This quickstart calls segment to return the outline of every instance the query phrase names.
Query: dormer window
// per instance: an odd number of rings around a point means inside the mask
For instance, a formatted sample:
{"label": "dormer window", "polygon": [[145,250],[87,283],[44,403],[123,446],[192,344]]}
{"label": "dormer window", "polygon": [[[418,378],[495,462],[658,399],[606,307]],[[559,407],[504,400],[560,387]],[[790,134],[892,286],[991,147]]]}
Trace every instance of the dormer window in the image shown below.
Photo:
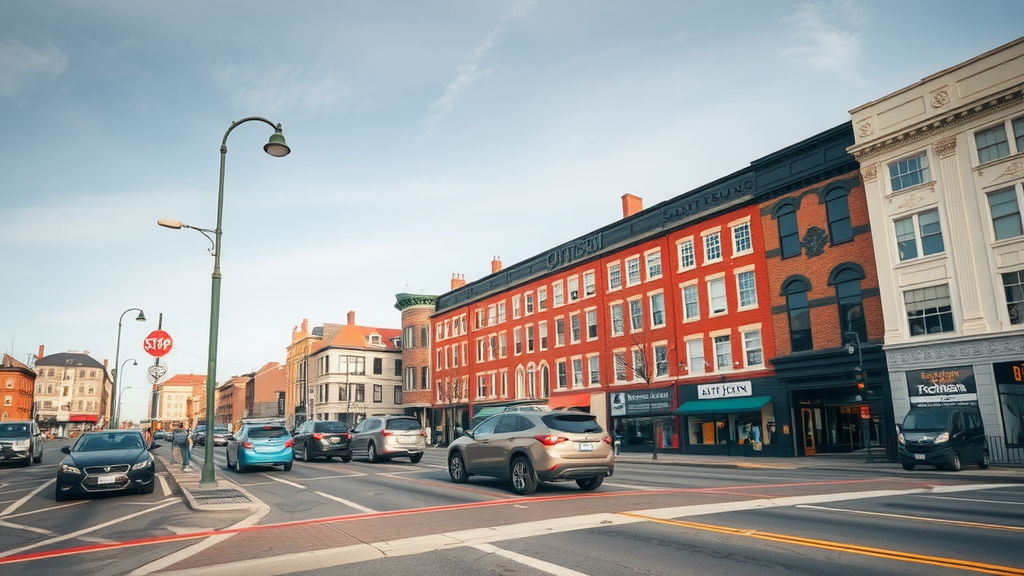
{"label": "dormer window", "polygon": [[382,336],[378,334],[371,334],[369,337],[369,344],[373,346],[383,346]]}

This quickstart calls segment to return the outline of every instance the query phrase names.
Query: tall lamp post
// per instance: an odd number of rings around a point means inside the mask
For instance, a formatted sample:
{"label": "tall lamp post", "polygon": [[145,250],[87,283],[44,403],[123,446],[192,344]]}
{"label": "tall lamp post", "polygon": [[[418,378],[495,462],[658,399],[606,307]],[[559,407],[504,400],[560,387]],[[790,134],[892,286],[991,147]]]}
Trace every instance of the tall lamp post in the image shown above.
{"label": "tall lamp post", "polygon": [[110,407],[111,417],[107,428],[117,429],[117,404],[118,388],[120,380],[120,374],[118,371],[119,365],[119,354],[122,324],[125,314],[132,311],[138,311],[139,313],[135,320],[145,323],[146,319],[142,308],[129,308],[122,313],[119,319],[117,340],[114,369]]}
{"label": "tall lamp post", "polygon": [[[857,389],[864,389],[866,385],[866,375],[863,361],[862,348],[859,333],[851,330],[845,332],[845,336],[853,340],[845,345],[847,353],[852,354],[856,351],[858,358],[858,365],[854,368],[855,374]],[[873,462],[873,457],[870,445],[870,418],[867,419],[861,418],[862,440],[867,453],[867,462]],[[870,408],[868,408],[868,414],[870,414]]]}
{"label": "tall lamp post", "polygon": [[[213,437],[214,431],[217,348],[218,340],[221,274],[220,266],[225,165],[227,150],[226,142],[230,133],[238,126],[249,121],[258,121],[266,123],[275,130],[264,147],[265,152],[274,157],[284,157],[291,152],[285,141],[280,124],[274,124],[265,118],[253,116],[233,122],[224,135],[220,149],[220,166],[216,228],[212,230],[190,226],[175,220],[158,220],[159,225],[173,229],[190,228],[198,231],[208,238],[213,245],[211,253],[215,259],[212,280],[209,340],[208,369],[206,383],[206,430],[204,463],[200,481],[201,485],[216,484],[213,453],[214,443]],[[215,237],[210,237],[211,232]]]}
{"label": "tall lamp post", "polygon": [[[120,390],[117,395],[119,399],[116,410],[113,415],[114,421],[118,427],[119,426],[120,418],[120,408],[123,403],[123,392],[132,387],[128,387]],[[129,361],[133,363],[133,367],[139,365],[134,358],[129,358],[118,366],[116,373],[117,380],[119,386],[121,382],[121,377],[124,367]]]}

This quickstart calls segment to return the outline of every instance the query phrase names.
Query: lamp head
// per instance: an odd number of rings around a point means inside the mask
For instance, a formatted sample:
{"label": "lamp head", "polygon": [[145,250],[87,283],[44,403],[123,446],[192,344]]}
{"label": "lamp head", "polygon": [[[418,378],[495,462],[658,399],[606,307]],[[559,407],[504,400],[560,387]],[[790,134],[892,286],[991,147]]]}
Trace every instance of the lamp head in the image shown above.
{"label": "lamp head", "polygon": [[146,318],[143,311],[140,308],[139,314],[136,319],[137,321],[141,322],[145,322]]}
{"label": "lamp head", "polygon": [[158,225],[169,228],[174,229],[180,229],[185,226],[183,222],[171,219],[158,219]]}
{"label": "lamp head", "polygon": [[285,141],[280,124],[279,123],[275,129],[275,133],[271,135],[268,142],[264,147],[265,152],[274,157],[283,157],[289,154],[290,150]]}

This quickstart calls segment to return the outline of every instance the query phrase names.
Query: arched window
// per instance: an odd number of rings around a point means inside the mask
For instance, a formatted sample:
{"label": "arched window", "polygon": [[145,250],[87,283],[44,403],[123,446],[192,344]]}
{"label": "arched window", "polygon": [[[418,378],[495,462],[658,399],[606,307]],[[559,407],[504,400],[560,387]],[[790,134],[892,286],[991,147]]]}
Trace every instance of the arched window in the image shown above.
{"label": "arched window", "polygon": [[826,191],[823,197],[826,207],[830,237],[832,245],[852,240],[853,236],[848,199],[849,192],[846,188],[839,186]]}
{"label": "arched window", "polygon": [[527,369],[527,383],[528,397],[532,399],[537,397],[536,394],[537,391],[536,386],[536,376],[534,364],[530,364]]}
{"label": "arched window", "polygon": [[776,205],[771,216],[777,221],[781,258],[786,258],[799,255],[801,250],[799,230],[796,213],[798,208],[798,202],[793,199],[786,199]]}
{"label": "arched window", "polygon": [[550,397],[550,374],[549,367],[545,364],[541,366],[541,397],[546,398]]}
{"label": "arched window", "polygon": [[844,341],[846,332],[855,332],[862,342],[866,342],[868,338],[862,299],[861,282],[865,277],[863,270],[860,266],[854,263],[845,263],[836,267],[830,275],[828,284],[835,287],[838,304],[840,327],[844,334]]}
{"label": "arched window", "polygon": [[521,366],[516,369],[516,398],[523,398],[526,396],[525,391],[525,384],[526,374],[524,369]]}
{"label": "arched window", "polygon": [[813,350],[813,344],[807,294],[811,288],[809,280],[802,276],[795,276],[786,280],[782,285],[781,295],[786,296],[789,320],[791,351],[796,352]]}

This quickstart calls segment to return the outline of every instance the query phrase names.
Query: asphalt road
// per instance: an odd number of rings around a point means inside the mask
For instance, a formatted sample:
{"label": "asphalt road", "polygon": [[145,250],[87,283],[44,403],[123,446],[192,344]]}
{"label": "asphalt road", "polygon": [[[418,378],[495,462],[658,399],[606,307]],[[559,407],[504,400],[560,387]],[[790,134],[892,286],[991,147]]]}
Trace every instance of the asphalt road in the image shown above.
{"label": "asphalt road", "polygon": [[502,481],[474,477],[464,486],[449,482],[442,450],[431,450],[418,465],[404,460],[373,464],[363,461],[296,462],[290,472],[269,468],[240,474],[225,469],[222,448],[214,452],[218,473],[268,504],[269,512],[192,512],[163,482],[154,493],[56,503],[52,494],[59,444],[50,442],[42,464],[25,467],[0,467],[0,574],[32,575],[68,571],[86,574],[341,574],[556,574],[560,575],[683,574],[950,574],[971,571],[995,574],[1024,574],[1024,479],[1021,474],[909,474],[872,470],[795,470],[703,468],[620,462],[615,473],[597,492],[582,492],[574,483],[544,484],[530,497],[514,496]]}

